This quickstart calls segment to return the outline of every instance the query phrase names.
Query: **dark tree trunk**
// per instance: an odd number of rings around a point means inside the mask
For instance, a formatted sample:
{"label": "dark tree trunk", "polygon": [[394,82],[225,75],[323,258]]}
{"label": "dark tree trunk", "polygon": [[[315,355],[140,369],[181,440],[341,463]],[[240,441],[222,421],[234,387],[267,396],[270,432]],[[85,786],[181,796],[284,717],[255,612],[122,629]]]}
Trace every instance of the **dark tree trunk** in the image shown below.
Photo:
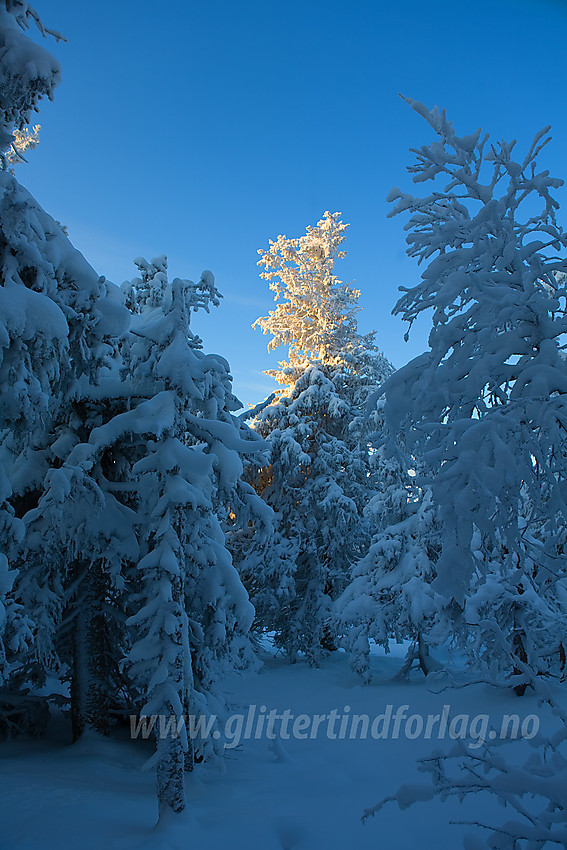
{"label": "dark tree trunk", "polygon": [[73,742],[77,740],[87,728],[106,736],[110,733],[110,711],[114,674],[111,644],[105,610],[107,600],[106,581],[103,564],[98,562],[88,566],[81,564],[84,574],[78,588],[73,633],[73,665],[71,687],[71,709]]}
{"label": "dark tree trunk", "polygon": [[[527,653],[524,644],[524,634],[522,630],[519,630],[514,633],[513,640],[513,646],[514,654],[522,663],[526,664],[528,660]],[[518,696],[524,696],[529,683],[526,681],[515,685],[513,689],[515,694]],[[515,675],[519,676],[522,675],[522,670],[515,666],[513,671]]]}

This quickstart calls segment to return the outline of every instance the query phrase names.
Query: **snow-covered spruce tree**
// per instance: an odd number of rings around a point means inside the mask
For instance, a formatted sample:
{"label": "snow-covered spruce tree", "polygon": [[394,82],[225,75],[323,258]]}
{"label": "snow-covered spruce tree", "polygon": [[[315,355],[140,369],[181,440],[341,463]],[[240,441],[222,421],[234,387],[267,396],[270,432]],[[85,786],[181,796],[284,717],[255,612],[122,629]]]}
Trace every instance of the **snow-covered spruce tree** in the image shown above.
{"label": "snow-covered spruce tree", "polygon": [[[10,557],[12,568],[2,582],[4,619],[3,674],[10,689],[43,683],[51,673],[71,680],[74,737],[82,731],[86,714],[93,726],[104,732],[109,720],[101,694],[111,687],[104,667],[108,645],[115,639],[107,633],[109,593],[102,591],[121,563],[116,554],[125,535],[124,515],[113,523],[118,535],[112,533],[112,498],[99,489],[100,479],[80,453],[71,459],[74,449],[88,440],[89,431],[107,414],[107,405],[99,395],[97,412],[86,398],[129,321],[116,287],[101,279],[74,248],[59,226],[5,170],[0,175],[0,249],[2,266],[0,364],[1,403],[0,428],[4,512],[1,546]],[[33,20],[42,34],[60,35],[44,28],[34,9],[26,2],[7,1],[0,6],[0,110],[2,150],[7,151],[13,136],[24,135],[32,113],[43,96],[51,97],[61,75],[58,61],[22,33]],[[83,656],[90,646],[89,664]]]}
{"label": "snow-covered spruce tree", "polygon": [[19,588],[22,600],[34,611],[38,627],[32,653],[24,670],[30,678],[40,683],[46,672],[56,673],[70,684],[73,741],[77,740],[87,728],[107,735],[118,711],[132,710],[133,700],[129,698],[127,678],[120,672],[120,663],[128,645],[124,624],[127,615],[129,574],[140,556],[135,531],[136,503],[129,458],[124,462],[122,447],[92,437],[126,408],[128,385],[121,385],[108,369],[103,369],[96,385],[81,382],[80,393],[67,408],[68,420],[61,423],[47,456],[51,466],[37,507],[26,515],[27,534],[24,555],[26,566]]}
{"label": "snow-covered spruce tree", "polygon": [[268,349],[289,345],[289,360],[271,373],[281,386],[276,402],[265,407],[256,418],[253,426],[271,445],[270,465],[258,471],[254,482],[258,492],[276,513],[276,533],[281,544],[274,547],[275,559],[261,571],[265,585],[249,585],[253,603],[258,604],[264,626],[276,631],[276,641],[293,660],[301,651],[311,663],[317,663],[328,649],[336,648],[337,632],[331,616],[332,601],[345,589],[351,564],[362,556],[368,544],[368,527],[362,511],[374,492],[376,470],[368,441],[377,424],[364,419],[364,406],[369,394],[391,373],[391,367],[375,347],[372,334],[362,338],[357,332],[358,292],[334,276],[335,261],[346,255],[341,249],[347,225],[340,221],[340,213],[326,213],[316,226],[309,226],[305,235],[292,240],[280,235],[267,251],[260,250],[263,275],[281,304],[254,324],[273,336]]}
{"label": "snow-covered spruce tree", "polygon": [[138,403],[92,434],[91,441],[109,444],[127,434],[145,438],[145,455],[132,466],[138,483],[138,520],[141,557],[134,597],[135,610],[127,621],[136,636],[128,657],[130,674],[140,694],[140,710],[143,715],[159,715],[172,723],[163,735],[158,729],[156,754],[159,812],[184,808],[184,770],[192,766],[192,744],[181,721],[187,714],[219,714],[223,699],[220,682],[227,670],[244,662],[247,649],[246,634],[254,613],[227,550],[221,520],[229,510],[259,500],[249,489],[239,490],[238,478],[242,472],[241,454],[261,459],[261,440],[231,413],[240,406],[232,394],[228,365],[222,357],[203,354],[201,340],[189,330],[190,312],[220,303],[211,272],[204,272],[198,284],[178,278],[169,284],[164,257],[151,261],[137,260],[142,276],[126,286],[128,300],[138,314],[133,326],[127,365]]}
{"label": "snow-covered spruce tree", "polygon": [[[0,538],[0,569],[2,577],[0,589],[0,683],[8,674],[6,641],[14,652],[20,645],[19,632],[22,639],[29,636],[29,623],[20,617],[21,608],[7,596],[12,590],[16,574],[9,564],[23,537],[24,529],[13,513],[12,463],[35,430],[39,427],[51,393],[51,382],[56,376],[56,365],[65,336],[64,321],[39,292],[32,295],[19,291],[14,304],[5,286],[9,285],[13,269],[18,266],[17,254],[12,251],[3,233],[0,248],[3,269],[0,335],[0,385],[1,389],[0,432],[1,447]],[[28,4],[8,2],[0,3],[0,170],[6,167],[5,152],[13,141],[13,128],[24,128],[42,95],[51,96],[60,76],[60,68],[54,57],[22,34],[30,14]],[[16,183],[4,174],[0,174],[0,190],[2,194],[2,220],[5,229],[10,219],[8,212],[15,204]],[[37,316],[41,314],[42,307],[46,308],[46,318],[51,320],[51,331],[40,341],[39,350],[30,342],[38,325]]]}
{"label": "snow-covered spruce tree", "polygon": [[440,530],[436,521],[429,488],[420,489],[398,458],[386,455],[386,446],[377,450],[384,456],[380,465],[383,477],[382,489],[371,501],[366,510],[366,517],[374,531],[368,553],[353,567],[351,581],[335,605],[335,614],[346,634],[346,644],[350,651],[352,668],[367,684],[371,678],[369,662],[370,648],[369,640],[373,640],[388,652],[390,639],[411,641],[404,664],[397,675],[404,679],[415,665],[426,675],[439,666],[430,653],[430,647],[446,640],[450,632],[445,601],[432,587],[440,545]]}
{"label": "snow-covered spruce tree", "polygon": [[[27,475],[21,475],[22,466],[37,446],[43,447],[45,443],[45,420],[49,418],[54,386],[60,376],[60,358],[66,347],[67,328],[63,314],[48,296],[28,289],[19,279],[19,270],[8,274],[13,258],[7,244],[4,270],[6,274],[0,293],[0,332],[2,336],[0,354],[0,426],[2,474],[2,517],[0,523],[3,571],[6,577],[3,583],[1,594],[12,594],[12,600],[5,609],[13,613],[11,630],[18,631],[14,618],[21,609],[14,591],[14,584],[17,574],[14,568],[24,539],[25,529],[22,520],[21,500],[24,493],[41,479],[41,471],[32,463]],[[9,650],[14,662],[23,647],[13,634],[9,640]],[[2,679],[8,678],[12,664],[1,670]],[[26,618],[22,633],[29,636],[29,618]],[[5,665],[8,661],[6,645],[1,654]],[[13,568],[8,570],[8,560]]]}
{"label": "snow-covered spruce tree", "polygon": [[[31,672],[39,683],[57,663],[53,641],[64,604],[63,534],[49,554],[41,534],[32,545],[21,519],[35,509],[47,484],[50,466],[62,463],[51,449],[68,418],[81,380],[93,381],[109,347],[105,341],[113,331],[107,325],[109,288],[65,238],[59,227],[9,173],[0,172],[0,261],[2,266],[0,364],[1,403],[0,424],[3,511],[1,547],[13,566],[2,583],[2,592],[9,595],[2,608],[12,620],[4,627],[3,676],[10,679],[10,687],[17,687]],[[47,33],[32,7],[24,2],[5,2],[0,6],[0,134],[3,151],[10,145],[13,130],[24,128],[42,96],[51,96],[61,74],[57,60],[22,33],[31,18],[43,34]]]}
{"label": "snow-covered spruce tree", "polygon": [[[16,248],[21,267],[10,262],[11,278],[6,274],[3,292],[10,298],[11,310],[20,309],[18,321],[20,337],[13,334],[4,355],[5,375],[19,383],[8,386],[4,398],[15,410],[3,420],[9,428],[3,442],[4,457],[11,484],[11,504],[16,516],[25,522],[26,533],[13,557],[20,572],[12,591],[34,622],[34,639],[21,663],[12,671],[18,682],[23,678],[42,685],[48,673],[62,673],[60,624],[64,609],[68,627],[79,612],[68,595],[85,600],[86,585],[94,578],[86,566],[103,557],[106,541],[97,548],[89,529],[94,532],[98,515],[108,507],[91,472],[70,456],[75,446],[88,440],[89,430],[107,414],[107,405],[99,398],[97,413],[85,397],[98,378],[106,356],[112,354],[112,339],[127,328],[128,313],[111,293],[118,290],[100,278],[69,242],[53,220],[16,184],[17,205],[10,204],[10,229],[3,228],[9,257]],[[68,671],[72,678],[80,666],[70,663]],[[29,390],[18,395],[18,385]]]}
{"label": "snow-covered spruce tree", "polygon": [[[463,607],[473,576],[486,574],[486,557],[478,557],[477,532],[483,537],[482,551],[498,552],[497,572],[531,607],[534,624],[541,613],[531,590],[534,571],[545,568],[537,544],[526,557],[526,538],[543,515],[548,519],[552,536],[564,524],[567,513],[565,484],[565,442],[567,371],[560,340],[566,329],[564,272],[567,262],[556,254],[567,245],[567,237],[556,222],[557,203],[550,193],[563,182],[538,169],[536,159],[548,140],[548,127],[538,133],[524,158],[513,159],[515,143],[500,142],[491,146],[481,131],[459,138],[443,112],[408,101],[436,132],[440,140],[416,150],[417,163],[409,168],[415,182],[442,181],[441,186],[420,199],[394,188],[388,198],[397,203],[390,215],[409,212],[408,254],[429,262],[417,287],[405,291],[394,310],[411,324],[424,311],[434,309],[428,351],[394,374],[385,384],[387,421],[392,433],[400,433],[408,452],[421,456],[433,481],[432,491],[443,533],[434,589]],[[485,626],[505,611],[493,584],[493,607],[486,586],[482,622],[470,624],[485,631],[483,641],[492,642],[493,636]],[[527,660],[522,629],[509,622],[507,638],[519,662]],[[531,504],[528,518],[520,516],[523,499]],[[505,671],[512,676],[519,665],[513,665]]]}

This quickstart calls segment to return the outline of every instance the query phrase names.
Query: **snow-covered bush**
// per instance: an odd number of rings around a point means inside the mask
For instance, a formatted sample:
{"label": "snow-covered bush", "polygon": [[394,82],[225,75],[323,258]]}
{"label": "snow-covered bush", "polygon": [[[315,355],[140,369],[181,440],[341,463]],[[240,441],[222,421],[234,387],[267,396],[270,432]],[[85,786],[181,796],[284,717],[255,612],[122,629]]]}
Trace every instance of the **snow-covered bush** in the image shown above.
{"label": "snow-covered bush", "polygon": [[[462,741],[455,742],[449,750],[436,752],[418,761],[418,769],[429,776],[430,783],[401,786],[398,791],[364,812],[363,820],[378,814],[387,803],[394,802],[403,810],[415,804],[438,798],[443,802],[455,798],[460,801],[477,794],[479,803],[488,797],[496,799],[511,816],[501,823],[487,822],[488,818],[482,814],[473,820],[454,822],[479,827],[476,833],[465,836],[463,843],[465,850],[541,850],[554,847],[564,848],[567,843],[567,715],[548,688],[538,680],[532,684],[540,691],[542,712],[546,711],[554,715],[549,725],[556,728],[553,733],[539,734],[524,743],[514,738],[501,738],[484,744],[472,753]],[[511,752],[519,747],[525,748],[523,753]],[[530,670],[526,667],[523,672],[530,679]]]}

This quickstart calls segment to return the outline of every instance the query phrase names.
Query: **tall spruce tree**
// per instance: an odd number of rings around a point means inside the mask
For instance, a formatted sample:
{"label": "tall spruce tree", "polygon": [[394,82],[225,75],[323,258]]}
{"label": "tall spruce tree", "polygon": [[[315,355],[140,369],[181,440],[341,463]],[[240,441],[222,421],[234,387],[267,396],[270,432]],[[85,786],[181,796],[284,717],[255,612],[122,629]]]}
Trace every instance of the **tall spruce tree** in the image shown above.
{"label": "tall spruce tree", "polygon": [[[3,675],[14,688],[29,680],[42,684],[48,673],[62,671],[56,637],[62,620],[71,562],[67,548],[75,515],[73,503],[92,502],[92,484],[84,479],[82,495],[76,487],[84,471],[59,470],[74,444],[85,439],[86,422],[81,422],[79,399],[85,386],[96,383],[106,357],[113,352],[112,339],[127,328],[127,313],[116,299],[117,289],[100,278],[70,243],[62,229],[7,171],[0,172],[0,260],[2,264],[0,378],[2,389],[0,420],[3,516],[2,527],[3,571],[2,592],[9,596],[3,609],[11,621],[4,626]],[[42,96],[51,97],[61,75],[58,61],[23,33],[33,20],[42,34],[60,35],[44,28],[34,9],[27,2],[5,2],[0,9],[0,142],[4,151],[9,147],[14,130],[24,129]],[[13,568],[6,574],[5,556],[9,556]],[[73,498],[64,503],[64,493],[73,489]],[[78,434],[69,439],[74,427]]]}
{"label": "tall spruce tree", "polygon": [[362,556],[368,542],[368,528],[363,509],[374,493],[376,470],[370,444],[372,430],[378,426],[364,419],[364,407],[369,394],[392,372],[391,366],[375,347],[372,334],[363,337],[357,333],[358,292],[334,276],[334,263],[346,254],[341,248],[347,225],[340,221],[340,213],[326,213],[316,226],[309,226],[305,235],[292,240],[280,235],[267,251],[259,250],[264,277],[280,301],[275,310],[254,323],[271,336],[270,349],[283,345],[289,346],[289,360],[270,372],[281,386],[275,402],[262,409],[253,425],[271,446],[270,464],[257,472],[254,482],[259,493],[276,513],[277,546],[272,547],[276,556],[262,572],[266,583],[263,587],[250,586],[253,603],[257,598],[264,625],[276,631],[276,641],[294,660],[301,651],[311,663],[317,663],[327,650],[336,648],[337,634],[332,616],[332,601],[345,589],[351,564]]}
{"label": "tall spruce tree", "polygon": [[[18,197],[19,186],[6,172],[6,151],[11,147],[14,129],[23,129],[43,96],[51,96],[60,79],[60,65],[51,54],[24,35],[32,13],[26,3],[2,2],[0,8],[0,191],[2,237],[0,245],[2,273],[0,336],[0,438],[1,442],[0,541],[0,683],[11,673],[8,655],[22,648],[21,639],[31,638],[29,622],[19,617],[22,610],[11,595],[17,574],[13,562],[24,535],[24,528],[14,509],[14,465],[22,451],[42,427],[42,416],[46,415],[53,394],[52,387],[59,374],[58,362],[65,347],[66,332],[65,321],[59,310],[49,303],[49,294],[43,292],[41,286],[31,295],[27,288],[27,262],[20,263],[16,245],[25,244],[25,238],[11,224],[12,212],[26,206],[26,197]],[[42,333],[41,323],[37,319],[43,309],[49,325],[49,333]],[[20,283],[23,287],[17,290],[9,288]]]}
{"label": "tall spruce tree", "polygon": [[96,432],[94,439],[112,442],[127,434],[145,440],[145,452],[131,469],[137,483],[137,522],[140,547],[132,612],[127,624],[136,635],[128,656],[130,676],[140,695],[140,710],[143,715],[159,715],[171,724],[165,734],[157,734],[156,762],[160,813],[170,808],[177,812],[185,806],[183,771],[193,764],[193,743],[187,737],[184,721],[188,714],[218,715],[223,703],[222,680],[226,672],[245,663],[251,654],[246,635],[254,613],[230,557],[221,523],[230,509],[247,519],[260,501],[249,487],[241,488],[242,456],[261,461],[261,440],[232,413],[241,406],[232,393],[228,365],[222,357],[203,353],[201,339],[190,330],[190,312],[220,303],[211,272],[204,272],[198,284],[177,278],[169,284],[165,257],[137,261],[142,276],[126,286],[127,299],[136,313],[125,366],[137,403]]}

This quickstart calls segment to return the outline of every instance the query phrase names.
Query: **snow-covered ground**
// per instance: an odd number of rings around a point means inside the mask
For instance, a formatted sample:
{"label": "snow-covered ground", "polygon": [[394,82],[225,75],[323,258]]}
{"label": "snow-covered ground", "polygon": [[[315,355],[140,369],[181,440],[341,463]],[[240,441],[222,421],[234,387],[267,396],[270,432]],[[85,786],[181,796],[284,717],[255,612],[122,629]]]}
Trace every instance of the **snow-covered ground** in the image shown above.
{"label": "snow-covered ground", "polygon": [[[396,790],[401,783],[428,782],[416,772],[415,760],[453,742],[437,739],[439,724],[435,725],[430,740],[407,738],[404,718],[397,740],[392,737],[393,725],[387,738],[329,738],[324,721],[315,737],[270,741],[264,734],[228,751],[223,770],[200,767],[187,781],[188,807],[180,816],[172,814],[156,826],[155,774],[141,769],[153,749],[150,741],[106,740],[90,737],[70,746],[67,727],[55,719],[46,738],[39,741],[19,740],[0,745],[0,847],[10,850],[127,850],[135,848],[162,850],[354,850],[410,850],[433,847],[442,850],[460,848],[463,835],[475,829],[451,824],[453,820],[502,822],[508,815],[491,800],[476,798],[462,803],[433,801],[402,811],[392,804],[364,824],[360,821],[364,809]],[[433,693],[418,673],[408,682],[391,681],[401,662],[402,648],[386,656],[379,652],[372,657],[373,683],[364,687],[351,672],[346,654],[335,652],[320,669],[288,662],[266,649],[261,672],[248,672],[229,684],[234,711],[247,714],[250,705],[280,712],[288,710],[294,715],[328,715],[334,708],[341,717],[367,713],[370,718],[407,705],[406,716],[442,714],[444,704],[450,706],[449,717],[487,715],[497,729],[504,714],[541,715],[534,696],[521,698],[480,685]],[[340,732],[340,721],[331,730]]]}

